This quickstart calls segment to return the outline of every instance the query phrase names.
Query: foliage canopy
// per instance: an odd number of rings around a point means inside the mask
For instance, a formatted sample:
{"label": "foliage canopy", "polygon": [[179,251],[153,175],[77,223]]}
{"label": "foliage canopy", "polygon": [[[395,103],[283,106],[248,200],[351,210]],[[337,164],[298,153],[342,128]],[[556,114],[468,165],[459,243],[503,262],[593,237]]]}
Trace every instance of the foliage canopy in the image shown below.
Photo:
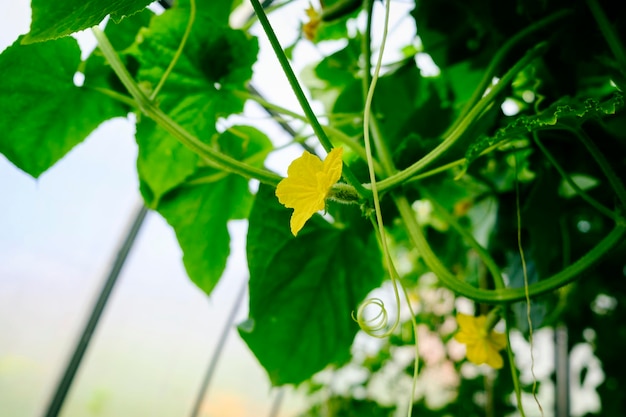
{"label": "foliage canopy", "polygon": [[[395,359],[394,351],[430,338],[441,344],[442,357],[402,365],[393,377],[400,379],[418,373],[417,382],[442,369],[453,372],[444,401],[436,402],[422,392],[411,406],[416,415],[497,415],[514,410],[511,394],[534,389],[520,383],[509,341],[502,371],[470,378],[461,371],[467,360],[454,354],[455,299],[469,300],[489,332],[503,317],[508,339],[512,329],[532,339],[532,328],[566,326],[571,344],[591,342],[604,366],[605,382],[598,387],[604,416],[622,415],[626,380],[621,348],[626,346],[626,334],[617,331],[625,312],[626,188],[626,120],[623,93],[626,82],[626,12],[619,2],[536,0],[526,2],[419,0],[407,16],[417,28],[394,47],[403,57],[375,69],[381,40],[371,40],[372,18],[386,13],[374,0],[325,0],[322,5],[302,2],[302,35],[284,50],[272,30],[271,13],[252,0],[260,22],[302,106],[302,114],[267,102],[247,88],[260,52],[257,39],[245,29],[230,27],[228,20],[239,1],[199,2],[181,0],[159,15],[145,9],[146,0],[103,2],[67,0],[60,2],[33,1],[32,30],[0,54],[0,152],[18,168],[37,178],[106,120],[135,113],[140,191],[148,207],[159,212],[175,230],[190,279],[208,296],[220,279],[229,254],[228,220],[249,219],[247,252],[250,275],[250,317],[238,330],[275,385],[306,383],[315,393],[317,371],[352,366],[367,370],[367,377],[349,390],[323,399],[331,415],[389,415],[395,410],[370,391],[365,400],[359,390],[370,387]],[[306,126],[293,143],[321,156],[340,146],[344,149],[342,179],[324,190],[326,216],[315,214],[295,238],[288,228],[291,211],[280,205],[274,190],[283,178],[263,166],[268,155],[277,150],[270,139],[255,127],[224,122],[229,115],[242,113],[246,101],[258,101],[280,118]],[[375,355],[361,357],[352,345],[359,327],[373,334],[359,306],[381,306],[367,295],[390,278],[396,291],[396,305],[389,307],[388,335]],[[338,40],[333,50],[298,77],[291,71],[288,55],[303,42],[326,46]],[[68,35],[100,23],[109,14],[105,30],[93,28],[100,47],[82,62],[77,42]],[[324,105],[324,125],[312,111],[308,101],[317,99]],[[438,73],[430,76],[422,62],[430,57]],[[475,394],[487,390],[488,405],[478,403]],[[610,308],[598,307],[598,296],[611,298]],[[86,77],[80,86],[73,81],[77,71]],[[318,415],[321,406],[315,403],[306,415]],[[250,191],[249,179],[260,181],[258,190]],[[583,336],[588,328],[594,329],[594,339]]]}

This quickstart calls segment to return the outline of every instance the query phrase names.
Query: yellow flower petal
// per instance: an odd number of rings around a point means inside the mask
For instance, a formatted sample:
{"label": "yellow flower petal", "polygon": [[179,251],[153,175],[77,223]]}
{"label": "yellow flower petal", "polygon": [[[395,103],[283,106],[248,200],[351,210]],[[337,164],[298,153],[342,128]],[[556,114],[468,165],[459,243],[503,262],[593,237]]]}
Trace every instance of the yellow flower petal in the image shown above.
{"label": "yellow flower petal", "polygon": [[304,150],[303,155],[292,162],[288,169],[288,176],[279,183],[276,190],[276,196],[285,207],[294,209],[290,222],[291,231],[295,237],[310,217],[317,212],[325,208],[325,200],[332,185],[338,181],[341,176],[342,162],[342,148],[334,148],[328,155],[324,163],[316,156]]}
{"label": "yellow flower petal", "polygon": [[460,329],[454,337],[458,341],[466,345],[466,356],[469,361],[478,365],[485,363],[496,369],[503,367],[503,361],[502,357],[499,353],[506,345],[506,337],[503,333],[498,333],[492,330],[488,334],[485,328],[487,317],[483,316],[475,317],[462,314],[457,314],[457,319]]}
{"label": "yellow flower petal", "polygon": [[492,345],[496,351],[502,350],[506,347],[507,343],[506,335],[502,333],[494,332],[496,331],[491,331],[490,336],[490,340]]}
{"label": "yellow flower petal", "polygon": [[459,332],[455,334],[454,339],[461,343],[466,344],[472,344],[477,342],[475,341],[479,340],[479,337],[474,333],[472,333],[464,331],[459,331]]}
{"label": "yellow flower petal", "polygon": [[466,355],[468,360],[475,364],[479,365],[487,362],[488,358],[488,347],[484,340],[480,340],[476,343],[467,345]]}
{"label": "yellow flower petal", "polygon": [[341,177],[342,169],[342,160],[343,148],[333,148],[323,163],[323,171],[325,175],[325,179],[326,181],[324,185],[326,189],[326,194],[328,191]]}
{"label": "yellow flower petal", "polygon": [[468,315],[460,313],[458,313],[456,317],[457,321],[458,324],[462,331],[469,332],[475,332],[477,331],[475,321],[475,317]]}
{"label": "yellow flower petal", "polygon": [[502,356],[498,353],[499,352],[494,350],[488,354],[486,362],[487,364],[488,365],[495,369],[499,369],[503,367],[503,361]]}

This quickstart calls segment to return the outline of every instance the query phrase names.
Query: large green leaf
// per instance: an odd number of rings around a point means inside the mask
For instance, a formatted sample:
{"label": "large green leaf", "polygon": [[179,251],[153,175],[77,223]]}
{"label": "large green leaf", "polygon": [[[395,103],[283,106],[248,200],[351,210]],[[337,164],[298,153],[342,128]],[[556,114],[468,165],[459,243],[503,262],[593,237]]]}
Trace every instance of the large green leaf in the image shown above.
{"label": "large green leaf", "polygon": [[[160,107],[182,126],[208,144],[216,133],[215,123],[217,119],[242,111],[244,100],[234,95],[232,90],[242,90],[246,81],[250,78],[258,50],[257,42],[241,31],[233,30],[215,21],[209,16],[199,13],[181,57],[157,98]],[[143,196],[151,204],[157,204],[160,197],[178,185],[195,172],[200,162],[198,156],[189,150],[150,120],[142,119],[138,125],[136,138],[139,145],[138,166]],[[189,19],[188,10],[181,8],[175,8],[153,18],[149,28],[142,33],[143,42],[139,44],[139,58],[140,65],[138,77],[142,85],[155,87],[172,59],[178,47]]]}
{"label": "large green leaf", "polygon": [[[166,195],[160,202],[157,209],[174,229],[183,254],[183,261],[187,272],[191,280],[206,293],[210,294],[222,275],[230,250],[230,239],[227,227],[228,220],[247,217],[252,203],[252,196],[249,191],[247,179],[207,167],[198,171],[192,180],[187,184],[179,187]],[[261,165],[272,146],[268,138],[256,129],[244,126],[237,126],[219,136],[217,144],[223,152],[239,159],[246,159],[254,165]]]}
{"label": "large green leaf", "polygon": [[118,22],[123,18],[143,9],[149,4],[152,0],[115,0],[104,2],[97,0],[65,0],[61,2],[53,2],[42,0],[32,0],[32,20],[30,32],[24,39],[24,43],[39,42],[62,37],[99,24],[109,13],[114,21]]}
{"label": "large green leaf", "polygon": [[103,121],[126,113],[124,107],[112,100],[88,88],[77,87],[72,81],[80,63],[80,50],[74,38],[64,38],[58,40],[29,45],[20,45],[20,38],[0,55],[0,133],[0,152],[18,167],[36,178],[83,140]]}
{"label": "large green leaf", "polygon": [[249,220],[247,251],[250,274],[250,319],[239,326],[240,334],[268,373],[274,385],[298,384],[329,364],[338,364],[349,358],[349,350],[358,328],[351,316],[367,293],[380,284],[383,275],[380,252],[371,234],[364,240],[359,238],[349,229],[339,229],[330,225],[316,215],[294,239],[289,230],[289,219],[291,211],[284,208],[277,202],[273,189],[262,185],[259,189]]}

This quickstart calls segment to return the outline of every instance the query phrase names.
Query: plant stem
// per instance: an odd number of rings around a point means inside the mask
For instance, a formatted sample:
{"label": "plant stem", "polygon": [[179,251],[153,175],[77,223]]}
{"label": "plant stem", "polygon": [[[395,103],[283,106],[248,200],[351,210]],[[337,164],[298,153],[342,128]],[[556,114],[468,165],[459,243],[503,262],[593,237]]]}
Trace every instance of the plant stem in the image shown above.
{"label": "plant stem", "polygon": [[473,122],[486,110],[513,80],[518,73],[522,70],[533,60],[545,52],[547,48],[547,42],[542,42],[528,51],[523,58],[514,65],[490,90],[488,94],[481,98],[475,106],[474,105],[467,115],[438,146],[418,161],[409,167],[383,180],[378,182],[378,186],[381,191],[397,187],[422,170],[427,166],[438,158],[452,146],[462,135]]}
{"label": "plant stem", "polygon": [[134,99],[139,110],[176,138],[191,150],[220,168],[247,178],[256,178],[261,182],[275,187],[283,178],[267,170],[254,167],[237,160],[214,149],[197,138],[179,125],[155,105],[144,93],[130,75],[104,33],[97,27],[93,27],[92,30],[98,42],[98,46],[116,74]]}
{"label": "plant stem", "polygon": [[361,49],[363,64],[362,91],[363,98],[366,98],[371,81],[371,26],[372,22],[373,0],[364,0],[363,5],[363,9],[366,14],[366,25],[361,41]]}
{"label": "plant stem", "polygon": [[[393,194],[395,202],[410,238],[427,265],[437,276],[443,284],[458,294],[479,302],[494,304],[502,304],[526,299],[526,288],[508,288],[489,290],[477,288],[459,279],[448,270],[434,253],[428,244],[414,213],[406,197],[400,194]],[[528,287],[528,294],[532,297],[552,291],[573,281],[588,268],[595,263],[608,251],[621,241],[626,233],[626,227],[617,224],[611,232],[587,253],[563,270],[544,280],[534,283]]]}
{"label": "plant stem", "polygon": [[84,88],[90,89],[98,92],[104,95],[128,106],[136,109],[137,105],[133,98],[126,95],[113,90],[99,87],[85,86]]}
{"label": "plant stem", "polygon": [[[262,6],[258,0],[251,0],[252,5],[279,62],[284,73],[287,78],[294,93],[307,119],[320,142],[327,152],[331,151],[333,146],[313,111],[301,87],[270,23]],[[364,198],[370,195],[369,190],[365,189],[352,172],[348,166],[344,163],[342,174],[347,182],[355,188],[359,194]]]}

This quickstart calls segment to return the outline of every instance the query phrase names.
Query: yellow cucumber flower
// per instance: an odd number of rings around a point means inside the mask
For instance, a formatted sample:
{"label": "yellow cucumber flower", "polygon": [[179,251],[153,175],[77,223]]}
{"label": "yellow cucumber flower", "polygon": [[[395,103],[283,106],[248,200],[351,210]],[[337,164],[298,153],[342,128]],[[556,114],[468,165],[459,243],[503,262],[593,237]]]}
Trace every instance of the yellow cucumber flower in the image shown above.
{"label": "yellow cucumber flower", "polygon": [[478,317],[462,314],[457,314],[456,319],[460,329],[454,337],[457,341],[466,345],[466,355],[468,360],[475,364],[479,365],[485,363],[495,369],[500,369],[503,365],[503,360],[499,351],[505,348],[507,343],[505,334],[499,333],[485,328],[487,317],[482,315]]}
{"label": "yellow cucumber flower", "polygon": [[279,183],[276,190],[276,195],[280,203],[286,207],[294,209],[290,222],[291,231],[295,237],[307,220],[313,216],[316,212],[325,209],[325,201],[331,188],[341,177],[343,148],[334,148],[329,153],[327,157],[323,162],[316,156],[306,151],[291,163],[288,169],[288,176]]}

